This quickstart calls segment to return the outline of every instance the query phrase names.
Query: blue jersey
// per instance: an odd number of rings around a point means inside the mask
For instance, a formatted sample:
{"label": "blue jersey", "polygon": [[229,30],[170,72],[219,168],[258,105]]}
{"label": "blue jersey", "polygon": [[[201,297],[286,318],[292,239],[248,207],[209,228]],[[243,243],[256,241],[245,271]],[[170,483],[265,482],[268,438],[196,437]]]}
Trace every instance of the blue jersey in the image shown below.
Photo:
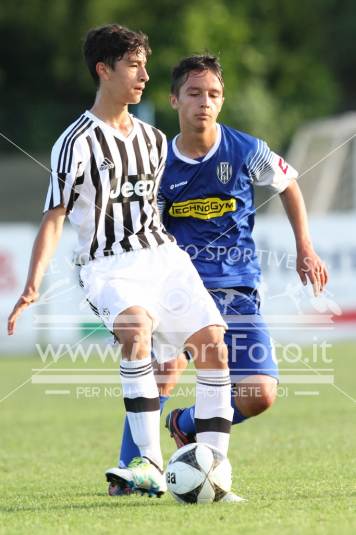
{"label": "blue jersey", "polygon": [[176,144],[176,137],[169,145],[167,161],[159,192],[159,202],[166,228],[176,238],[178,245],[188,252],[206,287],[211,288],[242,286],[254,288],[258,285],[260,278],[260,268],[252,235],[254,224],[254,185],[269,185],[275,192],[282,192],[299,174],[280,157],[269,149],[266,143],[254,137],[226,126],[217,124],[217,141],[205,157],[194,160],[180,153]]}

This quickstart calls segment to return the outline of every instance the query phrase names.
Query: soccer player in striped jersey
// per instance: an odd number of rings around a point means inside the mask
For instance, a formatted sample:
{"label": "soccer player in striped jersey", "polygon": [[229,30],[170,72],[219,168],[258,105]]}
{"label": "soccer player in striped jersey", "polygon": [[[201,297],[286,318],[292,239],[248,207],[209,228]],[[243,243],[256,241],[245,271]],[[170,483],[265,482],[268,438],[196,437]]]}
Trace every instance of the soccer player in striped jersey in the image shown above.
{"label": "soccer player in striped jersey", "polygon": [[[207,442],[227,455],[232,415],[230,400],[231,383],[227,363],[227,349],[223,339],[226,325],[213,300],[204,287],[187,254],[178,247],[174,239],[161,224],[157,209],[156,196],[166,159],[167,146],[165,136],[158,130],[128,114],[128,104],[138,104],[148,79],[146,64],[150,51],[147,36],[114,24],[90,30],[84,44],[85,61],[98,88],[94,105],[65,130],[53,147],[51,159],[51,174],[42,223],[34,245],[25,289],[9,317],[8,332],[13,335],[18,315],[38,298],[42,277],[61,234],[66,214],[78,233],[78,247],[75,254],[76,263],[80,266],[80,283],[92,308],[122,345],[121,375],[125,407],[133,440],[138,449],[138,456],[125,468],[116,468],[107,474],[121,486],[159,496],[166,490],[160,444],[160,406],[159,393],[152,369],[151,349],[159,363],[176,357],[187,344],[196,349],[197,389],[195,414],[198,440]],[[206,399],[213,399],[212,403],[206,405]]]}
{"label": "soccer player in striped jersey", "polygon": [[[254,186],[268,186],[275,194],[279,194],[294,232],[297,251],[297,271],[303,283],[312,282],[316,294],[323,290],[328,278],[326,267],[314,251],[309,232],[304,202],[297,182],[298,172],[269,148],[264,141],[216,122],[224,100],[224,86],[221,68],[215,56],[204,55],[185,58],[174,68],[172,76],[171,103],[179,115],[180,132],[169,144],[167,162],[159,193],[159,202],[166,228],[173,234],[182,248],[191,254],[193,262],[203,281],[228,324],[225,340],[228,346],[230,371],[233,385],[231,401],[234,411],[233,424],[237,424],[268,409],[275,401],[278,376],[278,367],[268,329],[260,313],[260,302],[258,293],[261,271],[252,235],[255,211],[254,200]],[[167,416],[167,426],[179,447],[195,439],[197,429],[194,418],[196,406],[185,409],[176,409]],[[131,439],[127,431],[121,450],[121,459],[127,462],[127,451],[133,452]],[[177,378],[169,372],[170,389]],[[180,358],[180,372],[184,367]]]}

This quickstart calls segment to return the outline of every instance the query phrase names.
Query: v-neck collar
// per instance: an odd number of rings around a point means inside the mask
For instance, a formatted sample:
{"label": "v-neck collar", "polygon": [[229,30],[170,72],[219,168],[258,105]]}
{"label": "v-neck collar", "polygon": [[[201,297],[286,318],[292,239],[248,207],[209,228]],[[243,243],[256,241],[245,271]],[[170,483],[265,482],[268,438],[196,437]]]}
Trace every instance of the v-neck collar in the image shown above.
{"label": "v-neck collar", "polygon": [[214,144],[202,160],[196,160],[185,155],[180,152],[177,146],[177,141],[179,134],[176,135],[172,141],[172,145],[173,151],[176,157],[185,162],[191,164],[198,165],[210,159],[215,153],[217,151],[221,141],[221,126],[217,122],[216,126],[217,130],[217,136],[216,140]]}
{"label": "v-neck collar", "polygon": [[109,131],[116,137],[123,141],[128,141],[132,140],[135,136],[137,132],[137,121],[135,117],[131,114],[129,114],[132,121],[132,128],[128,136],[124,136],[119,130],[111,126],[99,118],[94,114],[88,110],[84,114],[96,123],[101,127]]}

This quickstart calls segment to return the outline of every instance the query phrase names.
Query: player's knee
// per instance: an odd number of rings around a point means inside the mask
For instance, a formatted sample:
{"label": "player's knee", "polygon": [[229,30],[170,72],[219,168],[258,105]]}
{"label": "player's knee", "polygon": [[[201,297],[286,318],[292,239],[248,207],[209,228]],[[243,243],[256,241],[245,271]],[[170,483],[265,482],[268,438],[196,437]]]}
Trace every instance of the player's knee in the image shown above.
{"label": "player's knee", "polygon": [[268,393],[263,393],[258,397],[251,399],[250,404],[249,411],[251,415],[251,416],[255,416],[265,411],[272,406],[273,402],[274,404],[275,397]]}
{"label": "player's knee", "polygon": [[256,384],[248,386],[248,392],[244,397],[242,394],[235,399],[236,405],[246,417],[252,417],[260,414],[272,406],[276,398],[277,390],[277,384],[271,383],[264,384]]}
{"label": "player's knee", "polygon": [[146,357],[150,355],[151,351],[151,343],[150,338],[145,336],[141,333],[137,333],[131,337],[127,337],[122,343],[122,355],[125,359],[134,360],[141,359]]}
{"label": "player's knee", "polygon": [[121,321],[121,317],[118,317],[114,325],[114,332],[122,347],[122,353],[124,358],[133,359],[138,359],[146,357],[151,353],[151,322],[149,318],[142,315],[132,319],[130,323]]}
{"label": "player's knee", "polygon": [[223,340],[218,342],[212,342],[208,343],[202,348],[201,359],[202,363],[206,364],[206,367],[209,368],[224,369],[228,367],[228,353],[227,348]]}
{"label": "player's knee", "polygon": [[196,333],[187,341],[186,348],[188,349],[193,361],[198,368],[224,369],[228,367],[228,356],[227,347],[224,341],[224,329],[219,326],[209,326],[202,329]]}

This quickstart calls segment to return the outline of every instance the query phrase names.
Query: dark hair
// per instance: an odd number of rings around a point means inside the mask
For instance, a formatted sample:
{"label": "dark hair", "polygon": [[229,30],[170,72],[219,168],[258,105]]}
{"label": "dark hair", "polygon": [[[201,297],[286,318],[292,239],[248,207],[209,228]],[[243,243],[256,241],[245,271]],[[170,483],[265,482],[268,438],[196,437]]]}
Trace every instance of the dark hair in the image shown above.
{"label": "dark hair", "polygon": [[178,97],[181,86],[185,83],[191,71],[196,71],[200,72],[208,70],[215,74],[224,88],[222,68],[216,56],[207,54],[205,55],[195,55],[184,58],[173,68],[171,82],[171,93]]}
{"label": "dark hair", "polygon": [[91,75],[98,86],[99,78],[96,69],[96,63],[102,62],[113,68],[116,61],[121,59],[126,52],[134,52],[140,50],[144,51],[147,57],[151,54],[151,50],[149,46],[147,35],[141,32],[135,32],[125,27],[115,24],[111,24],[91,29],[87,34],[84,43],[83,49],[85,60]]}

